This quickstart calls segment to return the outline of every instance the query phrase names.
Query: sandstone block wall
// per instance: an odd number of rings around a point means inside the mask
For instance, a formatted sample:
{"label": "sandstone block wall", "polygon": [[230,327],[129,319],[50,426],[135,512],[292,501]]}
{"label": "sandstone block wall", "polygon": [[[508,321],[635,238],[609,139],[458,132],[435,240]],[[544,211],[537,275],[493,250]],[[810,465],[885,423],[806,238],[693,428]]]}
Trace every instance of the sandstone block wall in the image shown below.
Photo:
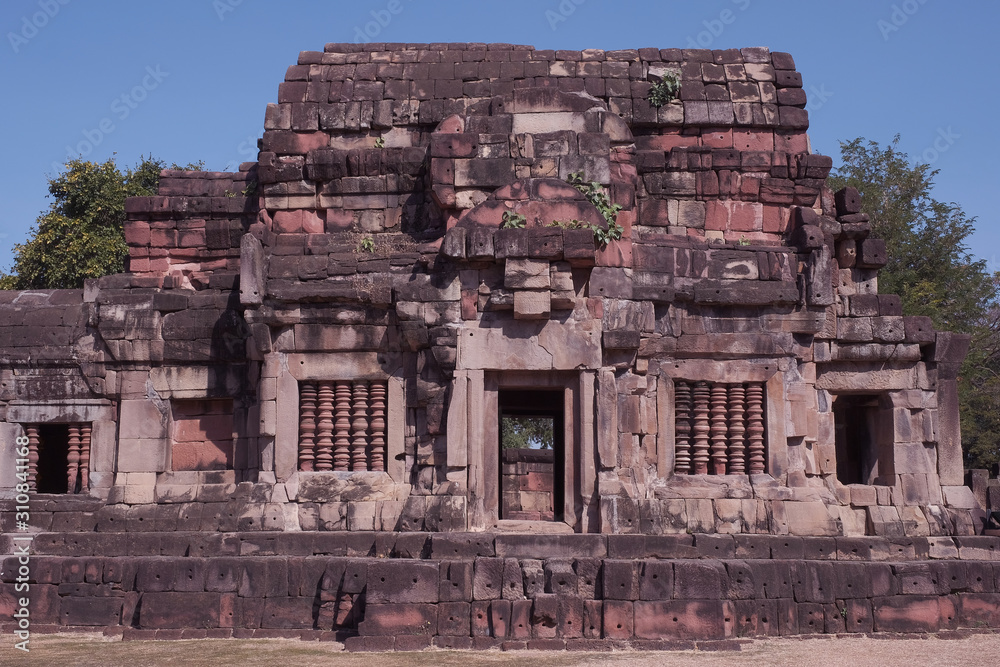
{"label": "sandstone block wall", "polygon": [[[922,633],[997,626],[1000,595],[1000,544],[996,538],[807,538],[760,536],[508,536],[487,534],[313,533],[206,534],[177,532],[165,537],[111,533],[75,535],[47,533],[36,536],[31,589],[33,630],[99,629],[128,638],[277,637],[345,640],[351,650],[413,650],[433,645],[452,648],[693,649],[697,643],[753,637],[850,633]],[[0,603],[10,603],[17,558],[4,561]]]}
{"label": "sandstone block wall", "polygon": [[[925,318],[903,317],[897,296],[878,294],[878,271],[886,262],[884,243],[872,237],[856,191],[833,193],[824,185],[833,161],[810,151],[802,80],[790,55],[761,48],[722,51],[665,49],[552,51],[502,44],[329,44],[323,52],[302,52],[266,111],[259,159],[233,174],[165,171],[157,196],[128,201],[129,273],[89,282],[85,289],[0,295],[0,419],[9,433],[38,432],[36,451],[61,451],[46,423],[91,424],[91,474],[83,495],[109,504],[72,520],[87,526],[99,515],[183,517],[213,531],[244,521],[244,529],[445,531],[517,529],[503,513],[498,419],[506,392],[531,389],[548,395],[565,444],[553,466],[554,518],[529,527],[554,532],[929,536],[974,534],[983,528],[983,509],[962,478],[956,375],[969,339],[934,330]],[[656,109],[646,97],[663,76],[679,77],[680,98]]]}

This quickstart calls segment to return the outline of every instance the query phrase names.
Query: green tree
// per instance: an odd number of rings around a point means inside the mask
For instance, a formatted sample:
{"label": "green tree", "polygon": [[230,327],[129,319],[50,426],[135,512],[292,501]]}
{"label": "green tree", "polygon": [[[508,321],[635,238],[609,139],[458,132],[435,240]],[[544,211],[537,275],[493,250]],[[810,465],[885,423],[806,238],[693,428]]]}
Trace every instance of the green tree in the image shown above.
{"label": "green tree", "polygon": [[15,245],[15,261],[11,274],[0,276],[0,289],[80,288],[86,278],[97,277],[123,271],[128,250],[124,239],[125,199],[131,196],[148,196],[156,193],[162,162],[147,156],[135,167],[122,173],[111,159],[101,164],[75,159],[68,163],[64,172],[49,180],[49,192],[54,200],[49,209],[38,217],[25,243]]}
{"label": "green tree", "polygon": [[554,441],[554,423],[552,417],[514,416],[504,416],[501,421],[501,436],[502,448],[506,449],[513,448],[552,449]]}
{"label": "green tree", "polygon": [[974,230],[975,219],[967,216],[958,204],[940,202],[932,197],[933,180],[938,173],[927,164],[912,164],[906,154],[898,149],[899,135],[887,146],[859,138],[840,144],[843,164],[829,180],[833,190],[846,186],[856,187],[862,196],[862,210],[870,216],[873,235],[886,241],[888,262],[879,275],[879,292],[899,294],[905,315],[928,315],[939,329],[972,334],[971,350],[963,366],[959,383],[962,415],[963,445],[967,465],[974,467],[988,466],[1000,459],[1000,446],[995,435],[1000,432],[1000,315],[997,276],[988,272],[985,260],[976,260],[965,243]]}

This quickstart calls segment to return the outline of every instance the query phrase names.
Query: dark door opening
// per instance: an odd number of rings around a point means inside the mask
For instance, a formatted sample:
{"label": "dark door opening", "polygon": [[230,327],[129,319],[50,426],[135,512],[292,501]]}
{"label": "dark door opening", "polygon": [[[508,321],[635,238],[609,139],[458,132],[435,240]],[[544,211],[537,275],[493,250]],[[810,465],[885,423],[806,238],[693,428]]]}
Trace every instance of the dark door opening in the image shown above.
{"label": "dark door opening", "polygon": [[836,398],[833,406],[835,425],[835,437],[838,480],[843,484],[874,484],[877,473],[878,453],[875,439],[879,407],[879,397],[872,395],[841,395]]}
{"label": "dark door opening", "polygon": [[527,520],[562,520],[565,491],[565,426],[563,390],[511,389],[500,389],[498,393],[500,425],[500,518]]}
{"label": "dark door opening", "polygon": [[[39,436],[38,453],[38,464],[36,482],[36,493],[65,494],[68,489],[68,481],[67,460],[69,449],[69,426],[65,424],[39,424],[38,429]],[[77,488],[69,491],[75,493]]]}

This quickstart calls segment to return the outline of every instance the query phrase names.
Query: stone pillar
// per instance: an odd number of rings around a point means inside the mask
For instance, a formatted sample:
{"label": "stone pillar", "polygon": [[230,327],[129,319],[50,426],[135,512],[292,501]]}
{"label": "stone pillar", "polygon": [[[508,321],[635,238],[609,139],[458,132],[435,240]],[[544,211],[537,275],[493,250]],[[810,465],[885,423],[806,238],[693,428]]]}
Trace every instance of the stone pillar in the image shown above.
{"label": "stone pillar", "polygon": [[716,475],[725,475],[727,470],[727,389],[724,383],[715,383],[711,386],[710,405],[711,472]]}
{"label": "stone pillar", "polygon": [[742,383],[736,383],[729,386],[729,473],[734,474],[742,474],[746,473],[745,458],[745,433],[746,429],[744,424],[745,402],[745,391]]}
{"label": "stone pillar", "polygon": [[333,431],[334,425],[333,419],[334,413],[334,396],[333,383],[324,381],[319,383],[317,395],[317,430],[315,464],[315,469],[319,471],[327,471],[335,468],[338,459],[334,451]]}
{"label": "stone pillar", "polygon": [[709,418],[709,406],[710,390],[707,382],[700,381],[695,384],[693,392],[692,463],[692,474],[707,474],[710,459],[709,452],[709,435],[710,431]]}
{"label": "stone pillar", "polygon": [[67,493],[71,494],[75,493],[78,481],[80,456],[80,431],[79,424],[70,424],[68,428],[67,474]]}
{"label": "stone pillar", "polygon": [[26,425],[25,430],[28,440],[28,446],[29,450],[28,459],[28,471],[29,487],[32,492],[37,491],[37,473],[39,457],[39,445],[40,439],[37,425]]}
{"label": "stone pillar", "polygon": [[80,428],[81,436],[79,471],[81,493],[86,493],[89,489],[89,473],[91,453],[91,441],[92,427],[90,423],[83,423]]}
{"label": "stone pillar", "polygon": [[691,448],[691,426],[692,394],[691,385],[684,381],[677,381],[675,385],[675,462],[674,471],[678,474],[690,474],[692,469]]}
{"label": "stone pillar", "polygon": [[316,385],[312,382],[301,382],[300,387],[300,423],[299,446],[299,470],[306,471],[314,471],[315,453],[316,418],[317,396]]}
{"label": "stone pillar", "polygon": [[353,382],[353,389],[351,435],[350,458],[352,471],[368,471],[367,453],[369,441],[368,436],[368,384],[363,381]]}
{"label": "stone pillar", "polygon": [[763,386],[759,383],[749,383],[746,392],[747,433],[749,462],[749,474],[765,473],[764,417],[763,406]]}
{"label": "stone pillar", "polygon": [[939,332],[936,336],[934,359],[937,364],[938,441],[938,472],[942,486],[964,486],[964,467],[961,443],[957,378],[960,367],[968,350],[970,335]]}
{"label": "stone pillar", "polygon": [[332,469],[338,471],[347,471],[350,466],[350,424],[351,386],[350,382],[335,382],[335,434],[333,444]]}
{"label": "stone pillar", "polygon": [[370,430],[371,434],[370,453],[370,471],[384,471],[386,447],[385,433],[386,423],[385,417],[386,399],[386,383],[376,381],[371,383],[370,393],[371,403],[370,407],[371,415]]}

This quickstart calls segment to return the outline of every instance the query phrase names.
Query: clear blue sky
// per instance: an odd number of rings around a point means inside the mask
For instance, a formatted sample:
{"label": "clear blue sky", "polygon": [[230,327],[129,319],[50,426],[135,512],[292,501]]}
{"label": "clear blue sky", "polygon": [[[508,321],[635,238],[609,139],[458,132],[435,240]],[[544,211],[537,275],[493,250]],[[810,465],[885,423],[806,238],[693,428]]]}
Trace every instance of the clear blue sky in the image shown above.
{"label": "clear blue sky", "polygon": [[0,84],[7,100],[1,110],[4,152],[0,164],[0,270],[10,269],[13,245],[24,240],[39,213],[48,207],[47,177],[80,148],[88,160],[103,161],[114,154],[120,166],[134,165],[145,154],[181,164],[202,160],[215,171],[255,158],[266,103],[276,101],[278,85],[300,50],[322,50],[325,43],[360,40],[404,42],[505,42],[535,45],[539,49],[766,46],[793,54],[808,94],[813,151],[839,157],[839,141],[861,136],[885,144],[899,132],[903,151],[940,169],[934,197],[959,203],[978,222],[969,247],[994,270],[1000,269],[1000,236],[992,203],[1000,178],[996,45],[1000,3],[933,0],[854,0],[831,2],[760,0],[713,0],[683,3],[660,0],[360,0],[356,1],[174,0],[165,3],[133,0],[5,0],[0,7]]}

